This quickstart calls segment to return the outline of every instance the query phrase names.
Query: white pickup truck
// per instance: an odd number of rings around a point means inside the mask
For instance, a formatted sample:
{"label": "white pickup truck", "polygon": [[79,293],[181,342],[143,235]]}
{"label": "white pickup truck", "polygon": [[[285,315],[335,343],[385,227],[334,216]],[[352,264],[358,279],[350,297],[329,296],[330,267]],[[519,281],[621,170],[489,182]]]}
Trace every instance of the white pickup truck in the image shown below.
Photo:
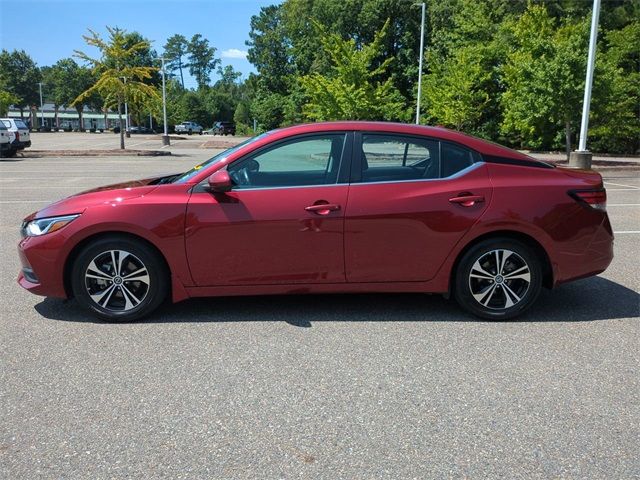
{"label": "white pickup truck", "polygon": [[0,120],[10,133],[14,135],[11,144],[17,151],[31,146],[30,132],[28,127],[21,119],[7,118],[0,118]]}
{"label": "white pickup truck", "polygon": [[16,151],[16,146],[12,145],[15,138],[15,135],[7,129],[3,122],[0,122],[0,158],[5,158],[12,157]]}
{"label": "white pickup truck", "polygon": [[203,127],[198,124],[194,122],[189,121],[185,121],[175,126],[175,133],[186,133],[190,135],[194,133],[197,133],[201,135],[203,131]]}

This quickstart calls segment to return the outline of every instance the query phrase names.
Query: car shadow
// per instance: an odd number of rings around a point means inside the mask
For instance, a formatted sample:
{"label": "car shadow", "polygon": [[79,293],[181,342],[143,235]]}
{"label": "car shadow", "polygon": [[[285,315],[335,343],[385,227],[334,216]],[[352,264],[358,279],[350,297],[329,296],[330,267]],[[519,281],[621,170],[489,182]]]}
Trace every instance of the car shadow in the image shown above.
{"label": "car shadow", "polygon": [[[397,321],[434,322],[480,322],[483,321],[462,311],[453,300],[447,300],[439,295],[411,294],[324,294],[318,295],[198,298],[164,306],[142,322],[149,323],[281,321],[297,327],[311,327],[314,322],[332,321],[337,322],[374,322]],[[543,290],[536,304],[525,314],[512,322],[584,322],[638,317],[640,313],[640,293],[614,282],[598,276],[561,286],[552,291]],[[46,298],[35,306],[36,311],[46,319],[74,322],[102,323],[81,308],[77,302]]]}

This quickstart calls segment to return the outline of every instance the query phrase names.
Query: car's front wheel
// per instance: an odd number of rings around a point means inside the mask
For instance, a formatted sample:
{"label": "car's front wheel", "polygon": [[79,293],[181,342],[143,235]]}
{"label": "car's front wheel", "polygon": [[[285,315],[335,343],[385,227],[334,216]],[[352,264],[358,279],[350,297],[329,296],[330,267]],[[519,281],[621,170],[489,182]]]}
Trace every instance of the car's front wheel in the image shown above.
{"label": "car's front wheel", "polygon": [[121,322],[137,320],[147,315],[157,308],[166,297],[168,290],[168,272],[163,260],[155,250],[142,242],[125,237],[105,237],[89,244],[80,253],[73,264],[71,283],[74,295],[79,303],[103,320]]}
{"label": "car's front wheel", "polygon": [[542,284],[542,271],[541,260],[533,249],[519,241],[503,238],[496,238],[482,241],[467,251],[459,262],[455,277],[454,296],[461,307],[475,315],[489,320],[506,320],[520,315],[534,303],[540,292]]}

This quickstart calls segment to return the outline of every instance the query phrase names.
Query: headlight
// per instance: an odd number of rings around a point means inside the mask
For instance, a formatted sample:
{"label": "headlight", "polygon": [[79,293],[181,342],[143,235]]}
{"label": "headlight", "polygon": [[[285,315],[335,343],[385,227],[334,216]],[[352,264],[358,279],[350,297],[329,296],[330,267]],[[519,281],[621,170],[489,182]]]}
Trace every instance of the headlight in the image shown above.
{"label": "headlight", "polygon": [[59,230],[79,216],[79,214],[73,214],[75,215],[70,215],[37,219],[31,221],[22,226],[22,231],[23,236],[39,236]]}

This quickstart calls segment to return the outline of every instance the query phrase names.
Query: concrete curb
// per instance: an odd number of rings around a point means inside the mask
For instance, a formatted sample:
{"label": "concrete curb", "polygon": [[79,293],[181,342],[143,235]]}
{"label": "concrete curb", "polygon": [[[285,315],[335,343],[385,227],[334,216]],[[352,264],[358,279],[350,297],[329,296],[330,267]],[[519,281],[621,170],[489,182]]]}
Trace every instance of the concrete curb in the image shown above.
{"label": "concrete curb", "polygon": [[117,149],[111,150],[31,150],[19,152],[16,156],[26,158],[57,157],[87,157],[110,156],[170,156],[171,152],[167,150],[137,150],[125,149],[123,150]]}

